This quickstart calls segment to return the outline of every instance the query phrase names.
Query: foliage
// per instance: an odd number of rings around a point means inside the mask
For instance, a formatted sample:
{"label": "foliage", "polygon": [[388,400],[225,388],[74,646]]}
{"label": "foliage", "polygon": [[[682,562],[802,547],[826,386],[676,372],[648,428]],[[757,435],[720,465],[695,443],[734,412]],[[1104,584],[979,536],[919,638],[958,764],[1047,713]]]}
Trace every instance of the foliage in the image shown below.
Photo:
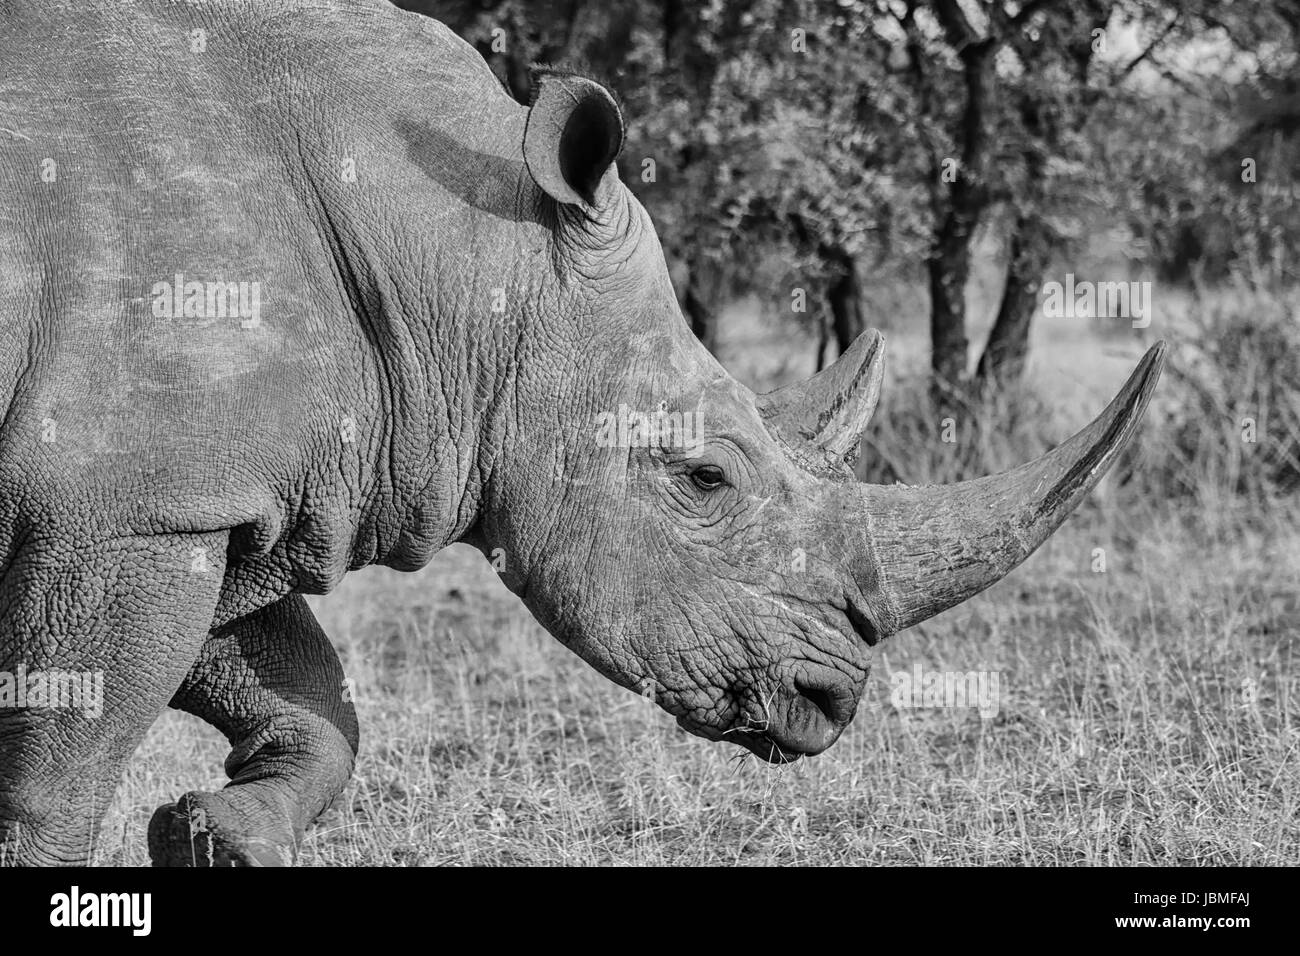
{"label": "foliage", "polygon": [[[678,282],[715,310],[733,295],[752,294],[796,321],[826,323],[829,287],[847,272],[916,279],[928,272],[935,371],[954,382],[966,377],[969,359],[964,300],[972,244],[981,227],[997,230],[1010,253],[997,323],[977,373],[992,376],[1001,362],[1018,379],[1042,276],[1060,263],[1090,260],[1124,272],[1153,270],[1166,280],[1244,275],[1255,282],[1294,280],[1293,250],[1300,235],[1296,190],[1300,120],[1300,15],[1284,0],[1239,4],[1220,0],[683,0],[399,0],[403,5],[441,18],[479,49],[518,99],[529,99],[527,65],[534,60],[576,65],[609,82],[622,95],[631,126],[621,172],[654,217]],[[788,308],[795,286],[808,289],[812,311],[801,317]],[[1242,182],[1242,158],[1254,159],[1258,182]]]}
{"label": "foliage", "polygon": [[1132,474],[1145,494],[1192,500],[1205,508],[1215,508],[1228,497],[1251,503],[1266,513],[1280,496],[1300,489],[1300,298],[1293,294],[1281,298],[1239,286],[1214,296],[1200,295],[1192,312],[1193,329],[1173,355],[1163,388],[1164,419],[1144,434],[1143,466]]}

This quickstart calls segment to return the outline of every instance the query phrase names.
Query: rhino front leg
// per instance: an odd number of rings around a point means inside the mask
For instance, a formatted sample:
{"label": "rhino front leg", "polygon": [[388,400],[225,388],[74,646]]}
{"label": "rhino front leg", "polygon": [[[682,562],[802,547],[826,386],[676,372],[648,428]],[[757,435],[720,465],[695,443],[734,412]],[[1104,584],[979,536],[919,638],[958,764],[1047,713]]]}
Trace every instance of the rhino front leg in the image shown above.
{"label": "rhino front leg", "polygon": [[301,595],[294,593],[213,633],[171,705],[201,718],[221,730],[233,746],[225,765],[232,782],[220,792],[191,792],[156,811],[149,827],[150,854],[156,866],[282,865],[294,862],[305,829],[343,789],[351,775],[358,744],[357,720],[338,657]]}
{"label": "rhino front leg", "polygon": [[224,571],[227,534],[142,536],[94,540],[84,530],[62,537],[45,529],[31,534],[0,577],[0,817],[0,863],[15,865],[82,864],[89,861],[101,820],[126,761],[176,689],[210,629]]}

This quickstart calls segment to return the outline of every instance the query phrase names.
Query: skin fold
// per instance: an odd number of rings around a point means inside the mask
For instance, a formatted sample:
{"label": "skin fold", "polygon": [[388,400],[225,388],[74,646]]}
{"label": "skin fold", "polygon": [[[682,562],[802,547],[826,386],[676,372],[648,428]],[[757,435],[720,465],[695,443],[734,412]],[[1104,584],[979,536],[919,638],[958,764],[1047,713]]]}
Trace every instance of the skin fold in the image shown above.
{"label": "skin fold", "polygon": [[[1099,421],[1051,456],[1002,478],[945,489],[873,489],[855,484],[848,464],[879,393],[883,347],[873,332],[805,387],[757,396],[734,380],[695,339],[679,312],[654,226],[611,167],[623,141],[623,118],[607,90],[582,76],[541,70],[532,108],[516,105],[475,52],[442,25],[371,0],[221,4],[0,1],[0,673],[25,668],[103,673],[103,714],[45,707],[0,708],[0,859],[7,863],[83,863],[124,764],[155,717],[169,704],[211,722],[231,741],[225,790],[189,793],[154,814],[148,841],[156,865],[266,865],[292,862],[304,830],[347,784],[358,747],[358,726],[338,658],[301,596],[328,592],[347,571],[374,563],[413,571],[453,541],[477,545],[545,628],[611,680],[654,699],[695,735],[738,743],[777,763],[825,750],[853,717],[875,642],[986,587],[1034,550],[1104,472],[1131,435],[1160,369],[1155,350]],[[256,283],[257,314],[160,315],[160,283]],[[613,442],[607,424],[639,415]]]}

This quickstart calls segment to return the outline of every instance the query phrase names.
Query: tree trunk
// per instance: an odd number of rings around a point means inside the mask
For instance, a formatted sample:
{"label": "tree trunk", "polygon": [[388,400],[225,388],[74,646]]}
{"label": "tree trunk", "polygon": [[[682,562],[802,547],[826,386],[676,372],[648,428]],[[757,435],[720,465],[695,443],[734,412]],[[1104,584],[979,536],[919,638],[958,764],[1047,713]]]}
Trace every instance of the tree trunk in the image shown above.
{"label": "tree trunk", "polygon": [[815,373],[823,370],[826,366],[826,360],[830,337],[831,325],[823,310],[819,308],[817,325],[818,333],[818,339],[815,357]]}
{"label": "tree trunk", "polygon": [[1046,74],[1050,59],[1059,61],[1072,82],[1073,94],[1055,103],[1046,100],[1035,90],[1022,90],[1017,107],[1023,131],[1021,155],[1025,170],[1025,180],[1010,241],[1006,281],[995,322],[977,366],[976,383],[982,389],[1019,382],[1027,362],[1030,328],[1037,308],[1042,279],[1061,240],[1046,222],[1052,200],[1048,178],[1047,157],[1067,152],[1066,134],[1080,131],[1087,119],[1088,72],[1094,51],[1092,44],[1076,42],[1077,38],[1108,22],[1114,5],[1108,0],[1081,0],[1056,11],[1044,23],[1044,33],[1032,39],[1018,33],[1012,41],[1028,71]]}
{"label": "tree trunk", "polygon": [[946,222],[941,228],[928,262],[929,286],[931,300],[930,327],[932,349],[931,368],[936,380],[936,398],[959,386],[964,376],[968,359],[968,341],[965,329],[964,291],[969,269],[968,239],[963,230]]}
{"label": "tree trunk", "polygon": [[833,276],[827,287],[826,294],[831,313],[831,324],[839,354],[843,354],[865,328],[861,303],[862,291],[853,257],[843,248],[837,245],[822,245],[818,250],[821,258],[833,268]]}
{"label": "tree trunk", "polygon": [[944,165],[952,159],[936,157],[934,195],[937,224],[927,263],[931,299],[932,393],[941,410],[952,408],[952,400],[961,396],[968,358],[964,295],[969,272],[971,237],[990,201],[989,182],[991,108],[997,93],[994,65],[995,44],[987,39],[962,45],[959,55],[962,59],[966,98],[961,119],[961,160],[952,183],[943,182]]}
{"label": "tree trunk", "polygon": [[1027,360],[1031,322],[1037,308],[1042,278],[1050,263],[1052,245],[1038,215],[1017,216],[1010,239],[1006,281],[995,321],[977,367],[976,380],[981,387],[1013,384],[1020,380]]}
{"label": "tree trunk", "polygon": [[693,274],[686,285],[682,299],[682,305],[694,334],[710,352],[716,354],[718,334],[718,325],[716,311],[702,298]]}

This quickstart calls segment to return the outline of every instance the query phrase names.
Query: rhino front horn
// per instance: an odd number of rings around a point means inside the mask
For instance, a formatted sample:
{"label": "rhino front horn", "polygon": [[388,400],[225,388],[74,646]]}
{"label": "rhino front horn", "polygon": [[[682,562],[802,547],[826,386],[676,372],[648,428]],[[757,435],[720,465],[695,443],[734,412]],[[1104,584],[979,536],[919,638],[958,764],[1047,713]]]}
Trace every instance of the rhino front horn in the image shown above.
{"label": "rhino front horn", "polygon": [[874,580],[858,582],[864,593],[880,595],[883,605],[877,609],[884,633],[892,633],[934,616],[994,584],[1027,558],[1064,520],[1114,462],[1134,434],[1159,377],[1167,347],[1161,341],[1148,351],[1119,393],[1092,423],[1046,455],[1006,473],[949,485],[921,486],[845,485],[844,518],[865,530],[874,559],[859,565]]}
{"label": "rhino front horn", "polygon": [[868,330],[859,336],[837,361],[808,380],[788,385],[759,398],[759,409],[769,429],[794,445],[808,440],[838,458],[852,461],[879,400],[883,378],[884,340],[878,331]]}

